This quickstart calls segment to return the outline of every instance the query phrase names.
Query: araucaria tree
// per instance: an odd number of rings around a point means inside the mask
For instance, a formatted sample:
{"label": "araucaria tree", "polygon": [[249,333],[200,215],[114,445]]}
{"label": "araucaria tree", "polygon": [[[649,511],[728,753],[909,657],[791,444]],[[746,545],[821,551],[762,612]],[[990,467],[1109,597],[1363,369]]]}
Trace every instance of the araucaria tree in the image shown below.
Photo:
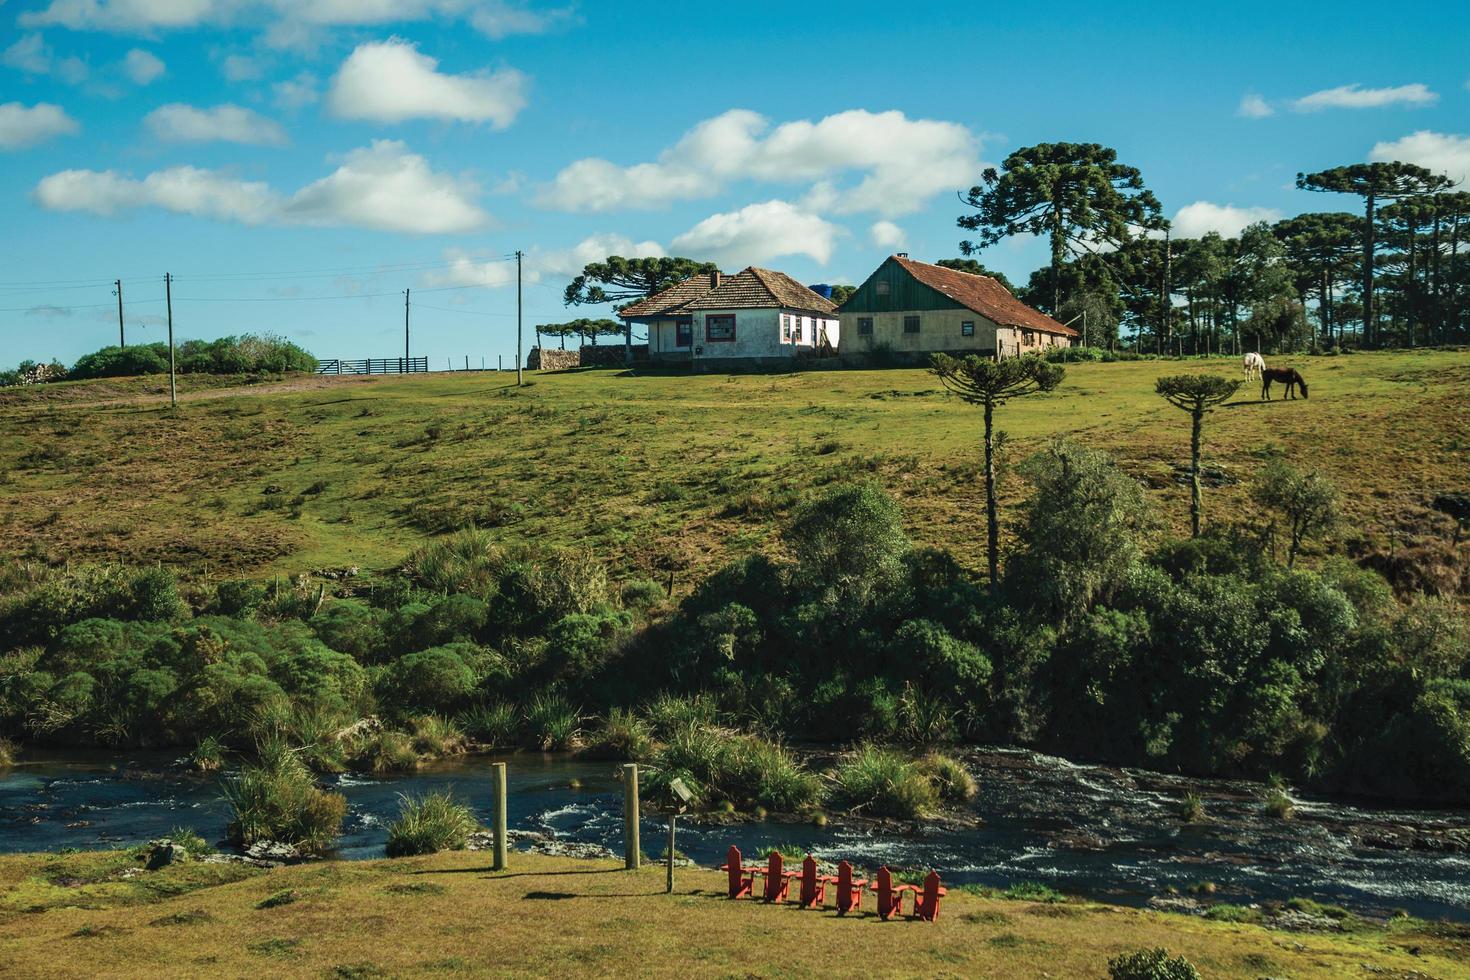
{"label": "araucaria tree", "polygon": [[1205,414],[1233,396],[1241,386],[1241,381],[1214,375],[1176,375],[1157,378],[1156,392],[1177,408],[1189,412],[1192,420],[1191,445],[1191,533],[1195,538],[1200,535],[1202,512],[1202,498],[1200,471],[1202,426]]}
{"label": "araucaria tree", "polygon": [[[564,292],[565,306],[609,304],[620,306],[654,295],[695,274],[708,274],[717,271],[716,264],[680,257],[627,258],[614,255],[601,262],[588,263],[580,274],[569,283]],[[629,320],[624,328],[628,359],[631,363],[632,324]]]}
{"label": "araucaria tree", "polygon": [[1380,340],[1377,311],[1373,301],[1375,241],[1374,228],[1376,207],[1379,202],[1438,192],[1452,185],[1450,179],[1417,165],[1394,161],[1348,165],[1310,174],[1298,173],[1296,183],[1299,189],[1322,192],[1349,193],[1361,196],[1365,199],[1365,222],[1363,228],[1362,296],[1365,342],[1375,345]]}
{"label": "araucaria tree", "polygon": [[1055,313],[1061,306],[1061,269],[1069,248],[1078,253],[1091,252],[1104,245],[1117,247],[1143,230],[1161,230],[1165,225],[1158,200],[1144,186],[1139,169],[1118,163],[1116,151],[1100,144],[1045,143],[1019,149],[1006,158],[1000,169],[988,168],[982,175],[983,184],[972,187],[962,200],[978,212],[959,217],[959,227],[979,232],[978,240],[961,242],[961,249],[967,255],[1019,233],[1048,237],[1051,249],[1051,313]]}
{"label": "araucaria tree", "polygon": [[999,573],[999,532],[994,455],[994,436],[993,415],[995,408],[1013,399],[1037,392],[1054,390],[1064,378],[1065,369],[1059,365],[1049,364],[1036,355],[995,360],[973,355],[959,358],[937,353],[933,358],[931,370],[945,385],[965,402],[982,407],[984,415],[984,470],[987,516],[987,552],[990,590],[996,590]]}

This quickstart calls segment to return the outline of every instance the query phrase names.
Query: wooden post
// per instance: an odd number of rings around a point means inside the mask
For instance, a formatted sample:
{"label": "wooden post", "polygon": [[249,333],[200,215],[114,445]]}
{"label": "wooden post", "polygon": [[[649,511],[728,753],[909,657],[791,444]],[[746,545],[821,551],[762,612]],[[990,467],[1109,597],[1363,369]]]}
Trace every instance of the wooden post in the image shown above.
{"label": "wooden post", "polygon": [[637,870],[641,863],[641,854],[639,838],[639,820],[640,816],[638,778],[638,767],[636,763],[628,763],[623,766],[625,795],[624,805],[625,829],[625,868],[629,870]]}
{"label": "wooden post", "polygon": [[494,792],[493,809],[493,869],[499,871],[507,867],[507,808],[506,763],[494,763],[493,768],[493,788]]}
{"label": "wooden post", "polygon": [[171,274],[167,272],[165,276],[169,357],[170,391],[171,407],[177,409],[177,403],[175,351],[173,332],[171,300]]}
{"label": "wooden post", "polygon": [[666,886],[666,893],[672,894],[674,886],[675,843],[676,831],[676,812],[671,811],[669,815],[667,853]]}

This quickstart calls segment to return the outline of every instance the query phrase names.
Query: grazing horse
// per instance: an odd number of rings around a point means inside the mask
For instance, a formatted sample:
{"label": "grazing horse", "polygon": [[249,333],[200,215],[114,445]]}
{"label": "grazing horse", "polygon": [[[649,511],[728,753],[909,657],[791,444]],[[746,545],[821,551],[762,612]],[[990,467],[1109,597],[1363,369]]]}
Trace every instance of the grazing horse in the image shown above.
{"label": "grazing horse", "polygon": [[1300,373],[1294,368],[1267,368],[1262,371],[1262,398],[1267,400],[1271,398],[1270,392],[1273,381],[1285,383],[1286,393],[1285,397],[1294,398],[1293,388],[1299,387],[1303,399],[1308,398],[1308,390],[1306,382]]}
{"label": "grazing horse", "polygon": [[1243,366],[1247,380],[1259,379],[1266,366],[1263,356],[1256,352],[1246,353],[1243,359]]}

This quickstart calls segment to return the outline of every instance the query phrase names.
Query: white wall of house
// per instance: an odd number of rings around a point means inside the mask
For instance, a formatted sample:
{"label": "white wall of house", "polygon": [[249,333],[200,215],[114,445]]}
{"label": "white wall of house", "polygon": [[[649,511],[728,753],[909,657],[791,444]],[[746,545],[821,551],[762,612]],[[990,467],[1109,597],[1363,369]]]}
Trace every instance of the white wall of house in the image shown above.
{"label": "white wall of house", "polygon": [[[836,316],[824,317],[772,308],[759,309],[701,310],[695,314],[694,333],[695,357],[700,360],[732,358],[774,359],[795,357],[798,351],[814,349],[823,330],[829,343],[835,348],[839,338],[839,324]],[[735,316],[735,337],[733,341],[711,339],[710,318]]]}
{"label": "white wall of house", "polygon": [[[677,320],[672,317],[648,322],[650,355],[655,358],[661,355],[678,355],[684,357],[689,355],[692,346],[690,342],[679,343]],[[694,340],[699,339],[690,332]]]}

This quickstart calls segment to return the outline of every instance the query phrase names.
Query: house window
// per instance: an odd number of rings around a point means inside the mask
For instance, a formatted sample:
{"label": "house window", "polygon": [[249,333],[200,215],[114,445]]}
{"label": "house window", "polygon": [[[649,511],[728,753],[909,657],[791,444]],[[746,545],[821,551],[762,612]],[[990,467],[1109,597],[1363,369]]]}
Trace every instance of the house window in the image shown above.
{"label": "house window", "polygon": [[793,338],[795,342],[799,344],[804,342],[805,337],[804,326],[804,319],[799,316],[792,316],[793,326]]}
{"label": "house window", "polygon": [[736,318],[734,314],[706,315],[706,342],[733,342],[736,338]]}
{"label": "house window", "polygon": [[691,317],[677,318],[675,323],[676,337],[676,347],[688,347],[692,345],[693,322]]}
{"label": "house window", "polygon": [[857,333],[861,336],[871,336],[873,333],[873,317],[859,317],[857,320]]}
{"label": "house window", "polygon": [[963,337],[973,337],[975,333],[975,326],[974,321],[962,321],[961,326],[961,332]]}
{"label": "house window", "polygon": [[880,296],[888,296],[890,292],[890,282],[880,280],[875,285],[876,294]]}
{"label": "house window", "polygon": [[906,334],[918,334],[920,331],[920,316],[905,316],[903,319],[903,332]]}
{"label": "house window", "polygon": [[1025,346],[1032,346],[1035,342],[1035,335],[1033,331],[1029,330],[1022,330],[1022,336],[1023,342]]}
{"label": "house window", "polygon": [[791,318],[784,314],[781,314],[781,339],[783,343],[791,342]]}

